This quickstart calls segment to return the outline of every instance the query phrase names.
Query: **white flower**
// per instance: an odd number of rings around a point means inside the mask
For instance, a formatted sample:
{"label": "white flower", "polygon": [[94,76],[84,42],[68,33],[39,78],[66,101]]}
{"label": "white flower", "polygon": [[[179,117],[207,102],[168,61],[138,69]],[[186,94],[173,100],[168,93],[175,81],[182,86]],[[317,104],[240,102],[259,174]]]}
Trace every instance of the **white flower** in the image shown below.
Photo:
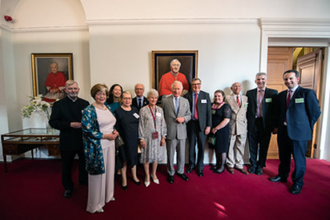
{"label": "white flower", "polygon": [[36,113],[41,114],[44,112],[47,116],[48,120],[50,116],[50,105],[48,102],[42,101],[43,96],[42,95],[38,95],[38,96],[33,97],[31,96],[27,96],[30,98],[30,102],[29,104],[24,106],[21,112],[22,112],[22,116],[25,118],[30,118],[32,114],[32,113]]}

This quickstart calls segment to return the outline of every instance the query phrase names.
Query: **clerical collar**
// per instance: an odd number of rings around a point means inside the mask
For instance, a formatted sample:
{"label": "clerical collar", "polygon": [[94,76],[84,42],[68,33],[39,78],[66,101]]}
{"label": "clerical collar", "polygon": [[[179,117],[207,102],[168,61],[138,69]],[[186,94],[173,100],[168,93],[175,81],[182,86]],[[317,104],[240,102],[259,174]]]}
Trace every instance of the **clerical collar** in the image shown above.
{"label": "clerical collar", "polygon": [[67,96],[72,102],[76,102],[78,99],[78,97],[75,99],[70,98],[72,97]]}

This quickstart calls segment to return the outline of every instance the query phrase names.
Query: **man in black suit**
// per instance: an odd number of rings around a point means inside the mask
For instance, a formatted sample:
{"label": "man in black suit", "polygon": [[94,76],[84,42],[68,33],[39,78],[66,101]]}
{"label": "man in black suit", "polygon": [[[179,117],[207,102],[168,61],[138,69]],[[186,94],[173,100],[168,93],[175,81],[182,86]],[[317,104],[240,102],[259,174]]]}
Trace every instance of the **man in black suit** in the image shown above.
{"label": "man in black suit", "polygon": [[138,108],[138,111],[140,111],[140,109],[148,104],[149,102],[145,96],[143,96],[144,90],[144,85],[142,84],[136,84],[135,86],[135,90],[134,90],[136,95],[137,96],[132,99],[132,106],[134,106]]}
{"label": "man in black suit", "polygon": [[[271,136],[271,132],[273,132],[275,124],[275,116],[276,102],[278,93],[277,90],[270,89],[266,87],[267,79],[266,73],[256,73],[255,81],[257,88],[247,91],[246,95],[248,98],[248,108],[247,112],[248,126],[249,148],[250,152],[250,160],[251,166],[249,170],[250,173],[254,173],[258,175],[262,175],[263,173],[262,169],[265,165],[269,144]],[[258,161],[257,159],[257,155],[259,155]]]}
{"label": "man in black suit", "polygon": [[189,147],[189,166],[186,173],[191,173],[195,166],[196,154],[196,141],[197,143],[198,152],[197,161],[197,175],[201,177],[203,176],[203,172],[204,164],[203,162],[204,158],[204,149],[206,137],[210,132],[211,127],[212,123],[212,116],[211,103],[210,99],[209,94],[201,90],[201,80],[198,78],[194,78],[191,83],[192,91],[188,92],[184,97],[189,100],[190,108],[192,113],[191,120],[187,123],[187,128]]}
{"label": "man in black suit", "polygon": [[302,88],[298,84],[300,78],[298,70],[289,70],[283,73],[284,82],[288,89],[278,94],[278,126],[278,140],[280,163],[278,173],[278,175],[269,179],[270,181],[277,182],[286,182],[290,169],[291,155],[292,153],[295,164],[295,169],[291,176],[293,183],[290,193],[295,194],[299,194],[301,191],[304,184],[303,179],[306,169],[306,160],[305,155],[308,143],[312,138],[312,132],[314,125],[321,113],[318,100],[314,91],[310,89]]}
{"label": "man in black suit", "polygon": [[65,84],[65,91],[68,96],[59,101],[55,102],[52,109],[52,113],[50,118],[49,123],[53,128],[60,130],[60,148],[62,164],[62,184],[65,190],[64,195],[65,198],[71,198],[74,184],[72,180],[71,173],[75,155],[78,154],[79,160],[79,184],[83,185],[87,185],[88,178],[87,173],[85,169],[85,160],[82,139],[81,118],[83,109],[89,105],[88,101],[78,98],[79,88],[77,82],[72,80],[68,80]]}

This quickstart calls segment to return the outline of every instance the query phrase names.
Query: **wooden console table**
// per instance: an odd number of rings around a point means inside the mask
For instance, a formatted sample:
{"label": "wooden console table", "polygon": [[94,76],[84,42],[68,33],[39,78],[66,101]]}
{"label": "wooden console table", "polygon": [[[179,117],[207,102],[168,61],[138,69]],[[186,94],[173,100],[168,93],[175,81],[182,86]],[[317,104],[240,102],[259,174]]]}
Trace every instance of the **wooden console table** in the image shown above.
{"label": "wooden console table", "polygon": [[5,171],[6,172],[8,171],[6,157],[8,155],[18,155],[26,152],[31,150],[32,158],[34,158],[33,149],[37,148],[44,145],[48,148],[48,155],[51,156],[60,155],[59,144],[59,131],[54,129],[50,132],[45,128],[31,128],[17,131],[1,135],[2,146]]}

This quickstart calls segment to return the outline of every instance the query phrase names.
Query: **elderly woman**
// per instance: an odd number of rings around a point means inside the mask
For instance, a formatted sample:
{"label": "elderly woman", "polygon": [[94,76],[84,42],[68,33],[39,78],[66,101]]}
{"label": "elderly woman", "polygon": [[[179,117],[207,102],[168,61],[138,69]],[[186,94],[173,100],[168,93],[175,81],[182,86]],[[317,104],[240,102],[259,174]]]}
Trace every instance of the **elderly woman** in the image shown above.
{"label": "elderly woman", "polygon": [[85,151],[86,165],[86,169],[88,173],[88,194],[87,211],[92,213],[99,212],[104,212],[103,207],[108,201],[114,201],[114,182],[115,160],[115,146],[114,139],[118,136],[118,132],[114,128],[116,120],[111,111],[110,107],[105,103],[108,95],[108,87],[103,84],[95,84],[91,90],[91,95],[95,101],[93,104],[85,108],[83,112],[82,118],[83,142]]}
{"label": "elderly woman", "polygon": [[215,150],[216,154],[216,166],[211,168],[214,172],[219,174],[223,172],[226,158],[226,152],[228,151],[229,141],[229,124],[232,112],[230,106],[224,102],[225,96],[224,92],[221,90],[216,90],[214,94],[214,102],[212,106],[212,129],[208,139],[210,148]]}
{"label": "elderly woman", "polygon": [[122,103],[121,107],[116,109],[114,113],[117,120],[116,128],[124,141],[124,145],[119,148],[121,158],[123,162],[123,168],[121,169],[122,179],[122,188],[127,191],[127,176],[126,172],[127,168],[127,165],[130,165],[133,179],[133,182],[138,185],[141,184],[136,174],[136,167],[138,160],[138,149],[137,151],[138,143],[138,133],[139,119],[138,108],[131,106],[132,102],[132,95],[128,90],[123,93]]}
{"label": "elderly woman", "polygon": [[114,112],[118,107],[119,109],[122,97],[123,91],[122,86],[118,84],[115,84],[111,86],[109,93],[109,98],[107,100],[107,104],[109,104],[112,112]]}
{"label": "elderly woman", "polygon": [[163,110],[156,105],[158,97],[158,93],[155,89],[151,89],[147,94],[147,98],[149,102],[149,104],[140,110],[139,133],[140,142],[142,149],[141,153],[140,162],[144,164],[145,175],[145,179],[144,183],[147,188],[150,184],[149,163],[152,163],[152,170],[151,177],[154,183],[159,184],[159,180],[157,177],[156,172],[158,164],[158,161],[162,160],[164,155],[164,151],[162,147],[165,143],[165,138],[167,133]]}

